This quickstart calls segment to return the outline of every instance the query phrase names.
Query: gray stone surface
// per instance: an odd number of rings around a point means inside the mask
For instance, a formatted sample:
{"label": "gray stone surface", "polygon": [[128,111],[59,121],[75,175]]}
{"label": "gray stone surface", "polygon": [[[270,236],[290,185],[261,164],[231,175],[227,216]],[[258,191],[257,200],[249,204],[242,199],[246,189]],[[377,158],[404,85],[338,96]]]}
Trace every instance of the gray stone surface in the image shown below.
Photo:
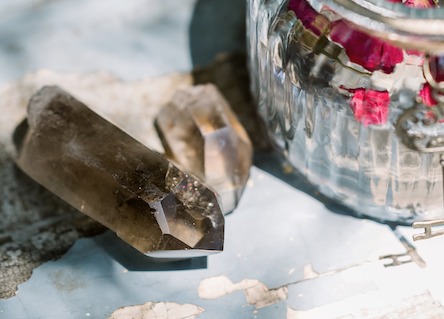
{"label": "gray stone surface", "polygon": [[[189,85],[192,77],[185,75],[177,75],[128,83],[122,83],[113,76],[105,73],[79,74],[61,74],[48,71],[43,71],[33,75],[29,75],[17,82],[11,83],[0,88],[0,108],[3,114],[0,118],[0,201],[0,298],[9,298],[15,294],[16,286],[29,278],[33,269],[46,261],[60,258],[78,238],[103,232],[105,228],[79,212],[36,183],[18,169],[13,163],[14,149],[12,141],[12,133],[16,125],[25,118],[28,100],[38,89],[45,85],[59,85],[67,89],[77,97],[92,106],[95,111],[108,118],[112,117],[117,125],[128,127],[127,131],[139,140],[153,148],[161,151],[161,145],[157,138],[152,122],[143,122],[136,126],[131,125],[135,118],[154,117],[160,106],[167,102],[171,95],[177,87]],[[125,114],[124,110],[128,104],[132,106],[132,112]],[[148,103],[152,108],[145,108]]]}

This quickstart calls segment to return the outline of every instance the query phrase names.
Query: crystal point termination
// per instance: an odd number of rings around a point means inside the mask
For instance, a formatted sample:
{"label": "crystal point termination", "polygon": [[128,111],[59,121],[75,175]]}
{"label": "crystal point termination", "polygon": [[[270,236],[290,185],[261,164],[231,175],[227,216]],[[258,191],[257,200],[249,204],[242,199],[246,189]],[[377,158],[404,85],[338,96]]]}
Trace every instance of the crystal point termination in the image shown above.
{"label": "crystal point termination", "polygon": [[179,164],[181,168],[194,174],[215,190],[220,196],[224,213],[229,213],[236,207],[249,177],[249,173],[252,162],[252,145],[246,132],[231,109],[228,103],[218,89],[213,84],[208,84],[187,88],[176,92],[172,99],[161,111],[156,120],[155,125],[164,146],[167,155]]}
{"label": "crystal point termination", "polygon": [[44,87],[31,100],[28,107],[28,120],[17,128],[14,136],[17,152],[16,162],[20,168],[38,182],[78,209],[116,232],[119,237],[143,253],[163,257],[185,257],[223,251],[224,219],[218,204],[215,194],[197,179],[183,172],[157,153],[149,149],[57,87]]}

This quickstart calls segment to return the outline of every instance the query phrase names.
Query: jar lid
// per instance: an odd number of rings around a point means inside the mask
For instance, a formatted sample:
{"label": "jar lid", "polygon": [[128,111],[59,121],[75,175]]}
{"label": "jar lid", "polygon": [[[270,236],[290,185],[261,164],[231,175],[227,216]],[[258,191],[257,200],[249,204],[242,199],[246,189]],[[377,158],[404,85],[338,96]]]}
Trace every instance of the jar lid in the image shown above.
{"label": "jar lid", "polygon": [[307,0],[313,8],[319,12],[323,8],[327,7],[347,20],[355,25],[364,32],[383,38],[403,48],[424,51],[435,54],[440,54],[444,53],[444,8],[439,8],[417,9],[404,6],[402,3],[395,3],[383,0]]}

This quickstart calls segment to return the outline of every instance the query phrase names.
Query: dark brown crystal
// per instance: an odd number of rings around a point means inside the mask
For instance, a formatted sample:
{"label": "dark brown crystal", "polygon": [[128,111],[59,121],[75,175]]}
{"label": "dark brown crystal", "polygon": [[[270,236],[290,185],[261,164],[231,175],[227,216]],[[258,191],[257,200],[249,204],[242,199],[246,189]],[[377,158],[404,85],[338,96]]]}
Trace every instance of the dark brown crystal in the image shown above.
{"label": "dark brown crystal", "polygon": [[143,253],[153,256],[176,257],[185,257],[223,251],[224,219],[215,194],[197,179],[183,172],[157,153],[149,149],[57,87],[44,87],[31,100],[28,107],[28,119],[17,128],[14,138],[17,149],[16,163],[25,172],[38,182],[82,212],[116,232],[119,237]]}

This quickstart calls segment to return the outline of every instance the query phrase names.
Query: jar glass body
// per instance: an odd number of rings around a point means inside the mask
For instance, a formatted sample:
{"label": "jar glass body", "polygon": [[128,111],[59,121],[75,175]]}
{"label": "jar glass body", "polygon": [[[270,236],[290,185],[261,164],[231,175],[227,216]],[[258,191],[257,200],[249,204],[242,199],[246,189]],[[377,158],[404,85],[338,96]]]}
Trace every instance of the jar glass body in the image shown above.
{"label": "jar glass body", "polygon": [[[419,102],[424,103],[425,99],[433,99],[424,76],[424,60],[428,58],[427,53],[402,47],[402,43],[390,43],[378,35],[372,35],[320,2],[305,2],[294,11],[288,9],[289,1],[275,0],[247,0],[247,21],[249,65],[252,95],[278,146],[285,151],[291,164],[297,169],[326,196],[337,199],[358,212],[381,220],[406,222],[443,217],[443,181],[439,153],[423,153],[406,147],[401,141],[395,130],[396,122],[401,114]],[[438,132],[443,127],[433,128]]]}

